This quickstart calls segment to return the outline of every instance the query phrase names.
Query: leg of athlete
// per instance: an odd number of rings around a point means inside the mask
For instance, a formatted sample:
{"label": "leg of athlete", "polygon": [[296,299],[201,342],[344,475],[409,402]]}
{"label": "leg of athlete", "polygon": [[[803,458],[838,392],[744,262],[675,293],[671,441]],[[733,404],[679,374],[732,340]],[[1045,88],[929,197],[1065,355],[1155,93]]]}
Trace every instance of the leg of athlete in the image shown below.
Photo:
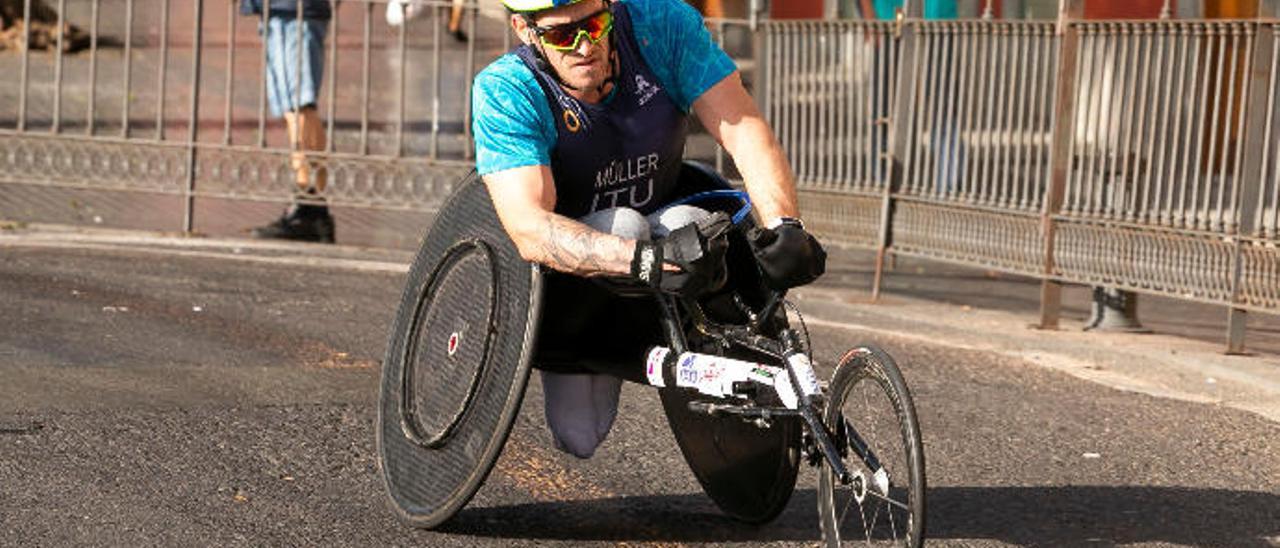
{"label": "leg of athlete", "polygon": [[[612,375],[597,373],[561,373],[543,370],[541,376],[544,394],[546,419],[557,448],[580,458],[589,458],[607,436],[615,419],[622,379]],[[598,211],[579,220],[597,230],[634,239],[648,239],[650,230],[646,219],[635,210],[620,208]]]}
{"label": "leg of athlete", "polygon": [[[542,370],[541,377],[544,393],[546,419],[557,448],[580,458],[589,458],[608,435],[615,419],[622,380],[619,376],[601,373],[564,373]],[[623,208],[604,209],[579,220],[598,230],[634,239],[646,239],[664,236],[675,229],[710,215],[708,211],[692,206],[682,205],[665,209],[646,217],[634,210]]]}
{"label": "leg of athlete", "polygon": [[545,414],[556,448],[582,459],[590,458],[609,433],[616,416],[622,379],[608,375],[592,373],[572,374],[541,371],[541,377],[545,402]]}

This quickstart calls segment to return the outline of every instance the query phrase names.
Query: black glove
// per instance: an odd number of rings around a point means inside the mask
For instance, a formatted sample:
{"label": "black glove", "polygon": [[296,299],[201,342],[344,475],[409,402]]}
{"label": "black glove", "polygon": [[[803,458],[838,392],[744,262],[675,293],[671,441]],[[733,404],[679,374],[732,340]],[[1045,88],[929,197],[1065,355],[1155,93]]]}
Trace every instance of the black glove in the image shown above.
{"label": "black glove", "polygon": [[765,282],[772,290],[783,290],[811,283],[825,272],[826,254],[819,242],[805,230],[797,219],[784,219],[779,225],[772,229],[766,228],[753,229],[748,238]]}
{"label": "black glove", "polygon": [[[695,297],[718,288],[726,280],[725,257],[728,245],[727,232],[732,223],[726,214],[717,212],[695,223],[678,228],[665,237],[654,241],[641,241],[637,243],[631,266],[631,276],[645,285],[682,296]],[[670,264],[679,267],[680,271],[663,271],[662,264]]]}

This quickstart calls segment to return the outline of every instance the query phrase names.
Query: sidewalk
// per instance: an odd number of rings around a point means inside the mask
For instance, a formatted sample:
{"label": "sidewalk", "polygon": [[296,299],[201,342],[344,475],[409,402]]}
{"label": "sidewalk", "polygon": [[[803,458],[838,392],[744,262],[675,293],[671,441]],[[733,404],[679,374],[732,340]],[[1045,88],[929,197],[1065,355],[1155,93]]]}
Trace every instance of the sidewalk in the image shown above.
{"label": "sidewalk", "polygon": [[[1280,424],[1280,317],[1258,315],[1250,318],[1249,344],[1252,355],[1229,356],[1222,354],[1225,311],[1215,307],[1142,295],[1139,314],[1152,334],[1118,334],[1081,331],[1088,314],[1088,289],[1073,287],[1065,292],[1062,328],[1054,332],[1031,328],[1036,316],[1038,281],[920,260],[901,259],[886,277],[885,291],[878,302],[870,302],[870,286],[874,255],[861,250],[832,250],[828,273],[821,282],[791,293],[809,325],[868,333],[870,342],[889,337],[961,350],[991,352],[1024,360],[1028,365],[1051,368],[1113,388],[1180,400],[1214,404],[1250,411]],[[149,232],[38,225],[10,225],[0,228],[0,247],[57,247],[105,251],[122,250],[169,255],[182,255],[267,263],[285,263],[302,267],[405,272],[413,254],[410,250],[197,237]]]}
{"label": "sidewalk", "polygon": [[1062,318],[1058,331],[1038,330],[1039,280],[918,259],[902,258],[886,276],[880,301],[869,300],[875,257],[870,251],[841,250],[832,254],[827,275],[819,283],[793,293],[811,325],[832,325],[867,331],[875,335],[913,340],[960,349],[994,352],[1111,387],[1161,397],[1221,405],[1250,411],[1280,423],[1280,317],[1260,314],[1251,315],[1246,343],[1248,356],[1225,356],[1226,310],[1222,307],[1140,294],[1138,317],[1151,334],[1087,332],[1083,329],[1090,316],[1090,288],[1070,285],[1064,289]]}

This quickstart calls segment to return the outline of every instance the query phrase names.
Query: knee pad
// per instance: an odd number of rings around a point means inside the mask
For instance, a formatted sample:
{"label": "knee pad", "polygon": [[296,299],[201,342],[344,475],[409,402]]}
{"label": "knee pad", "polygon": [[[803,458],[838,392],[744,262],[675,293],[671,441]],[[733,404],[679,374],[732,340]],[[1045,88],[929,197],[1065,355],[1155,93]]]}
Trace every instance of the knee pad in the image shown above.
{"label": "knee pad", "polygon": [[648,223],[644,216],[634,209],[618,207],[593,212],[577,220],[596,230],[622,237],[637,240],[648,240],[650,232]]}
{"label": "knee pad", "polygon": [[711,215],[710,211],[691,205],[675,205],[650,215],[648,219],[654,237],[665,237],[673,230],[694,223]]}

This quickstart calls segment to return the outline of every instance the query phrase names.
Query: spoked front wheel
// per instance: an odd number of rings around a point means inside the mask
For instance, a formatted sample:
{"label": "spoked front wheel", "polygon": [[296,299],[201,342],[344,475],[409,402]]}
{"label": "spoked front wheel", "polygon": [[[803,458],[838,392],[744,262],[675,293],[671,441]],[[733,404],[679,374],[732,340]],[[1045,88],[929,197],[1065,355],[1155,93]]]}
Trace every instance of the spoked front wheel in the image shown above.
{"label": "spoked front wheel", "polygon": [[818,507],[825,546],[831,547],[863,545],[919,547],[923,541],[925,502],[925,467],[921,436],[912,399],[898,367],[889,355],[876,347],[865,346],[852,349],[841,358],[829,387],[828,398],[823,418],[852,476],[852,483],[842,484],[827,465],[820,469]]}

